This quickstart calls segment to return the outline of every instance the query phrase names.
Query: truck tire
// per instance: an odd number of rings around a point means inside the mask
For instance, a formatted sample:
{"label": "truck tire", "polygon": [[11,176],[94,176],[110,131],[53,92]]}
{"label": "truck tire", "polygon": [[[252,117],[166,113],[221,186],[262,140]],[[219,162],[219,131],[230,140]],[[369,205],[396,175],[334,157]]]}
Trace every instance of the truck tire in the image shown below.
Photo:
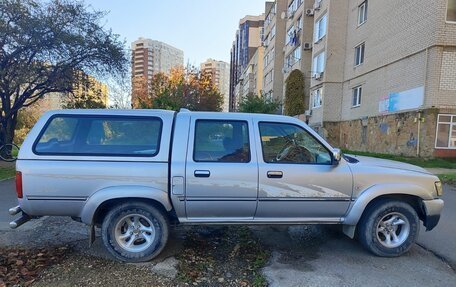
{"label": "truck tire", "polygon": [[388,257],[396,257],[401,255],[408,251],[415,241],[419,233],[420,222],[417,214],[414,208],[409,204],[404,202],[393,200],[381,200],[376,202],[367,208],[358,224],[358,238],[364,247],[377,256]]}
{"label": "truck tire", "polygon": [[118,260],[131,263],[149,261],[158,255],[163,249],[167,243],[169,231],[169,225],[167,217],[158,209],[152,205],[140,202],[132,202],[115,206],[105,217],[102,224],[102,236],[103,242],[108,251]]}

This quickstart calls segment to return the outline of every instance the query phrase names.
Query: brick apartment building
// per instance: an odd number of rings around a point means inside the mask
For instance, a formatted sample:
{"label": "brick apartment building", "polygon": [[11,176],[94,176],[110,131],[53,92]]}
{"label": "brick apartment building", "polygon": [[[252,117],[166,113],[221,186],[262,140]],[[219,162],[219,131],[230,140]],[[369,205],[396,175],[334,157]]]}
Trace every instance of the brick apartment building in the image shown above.
{"label": "brick apartment building", "polygon": [[286,18],[281,17],[287,8],[287,0],[278,0],[274,2],[266,2],[265,7],[264,36],[262,42],[262,46],[264,47],[263,72],[263,90],[264,96],[276,100],[280,102],[284,102],[283,86],[284,76],[282,69],[284,62],[284,50],[286,35]]}
{"label": "brick apartment building", "polygon": [[264,76],[263,72],[264,70],[264,57],[265,49],[263,46],[259,46],[256,50],[246,67],[242,72],[239,79],[234,91],[235,102],[234,103],[237,108],[243,98],[252,95],[261,96],[263,92],[263,88]]}
{"label": "brick apartment building", "polygon": [[[306,109],[300,117],[334,145],[345,149],[428,157],[456,157],[456,0],[282,0],[266,3],[263,45],[265,49],[263,93],[268,89],[266,83],[273,83],[271,75],[280,75],[283,91],[286,79],[292,70],[299,69],[304,73]],[[276,36],[285,31],[283,42]],[[279,23],[284,20],[285,24],[278,31]],[[276,64],[280,61],[284,62],[280,69]],[[274,57],[269,57],[274,46]]]}
{"label": "brick apartment building", "polygon": [[312,54],[312,71],[310,107],[308,123],[337,146],[353,150],[360,150],[428,157],[456,157],[456,0],[404,0],[400,1],[388,0],[351,0],[347,1],[329,0],[316,0],[314,4],[314,34]]}
{"label": "brick apartment building", "polygon": [[218,61],[213,59],[208,59],[200,65],[201,72],[205,74],[210,74],[212,82],[217,88],[220,93],[223,97],[223,105],[222,110],[226,113],[229,109],[229,85],[230,67],[228,63],[222,61]]}
{"label": "brick apartment building", "polygon": [[183,51],[165,43],[158,41],[140,37],[140,38],[131,44],[132,58],[132,103],[133,107],[137,107],[137,96],[144,93],[148,93],[148,89],[153,75],[160,72],[167,73],[174,67],[183,66],[184,64],[184,56]]}
{"label": "brick apartment building", "polygon": [[257,16],[246,16],[240,20],[238,29],[231,49],[230,66],[230,81],[229,98],[230,102],[229,111],[235,111],[237,103],[239,100],[239,94],[237,98],[235,92],[240,90],[239,86],[236,88],[244,71],[248,66],[250,61],[261,44],[261,39],[263,39],[264,27],[264,14]]}

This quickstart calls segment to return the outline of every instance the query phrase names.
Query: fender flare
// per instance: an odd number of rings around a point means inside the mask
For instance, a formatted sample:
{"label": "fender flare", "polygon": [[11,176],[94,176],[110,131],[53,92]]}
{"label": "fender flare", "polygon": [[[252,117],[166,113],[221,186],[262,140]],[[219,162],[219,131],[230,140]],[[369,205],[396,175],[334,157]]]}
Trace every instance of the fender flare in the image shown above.
{"label": "fender flare", "polygon": [[388,195],[409,195],[421,198],[423,200],[428,200],[433,199],[432,193],[421,187],[413,184],[395,183],[391,183],[387,184],[381,184],[372,186],[362,192],[354,202],[354,203],[347,213],[343,220],[343,225],[349,225],[356,226],[364,211],[370,202],[381,196]]}
{"label": "fender flare", "polygon": [[92,224],[95,213],[100,205],[109,200],[116,199],[140,198],[145,199],[149,199],[154,200],[160,203],[167,211],[171,211],[172,207],[168,197],[168,193],[165,191],[145,186],[140,186],[130,185],[128,186],[121,186],[107,187],[99,190],[90,196],[87,200],[80,214],[81,222],[88,224]]}

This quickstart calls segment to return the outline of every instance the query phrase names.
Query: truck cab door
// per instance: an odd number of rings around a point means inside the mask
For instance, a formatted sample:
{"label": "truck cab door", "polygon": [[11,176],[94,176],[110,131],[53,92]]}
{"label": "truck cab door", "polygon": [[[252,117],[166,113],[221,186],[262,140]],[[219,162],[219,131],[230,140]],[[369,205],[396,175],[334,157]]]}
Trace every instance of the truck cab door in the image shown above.
{"label": "truck cab door", "polygon": [[348,164],[342,160],[338,164],[334,164],[332,153],[329,148],[318,139],[305,127],[296,123],[286,122],[259,122],[254,123],[259,141],[257,143],[259,158],[259,200],[255,220],[260,221],[317,222],[339,222],[348,209],[351,200],[353,187],[352,174]]}
{"label": "truck cab door", "polygon": [[258,190],[258,170],[256,154],[253,149],[254,141],[251,121],[238,120],[227,116],[209,119],[202,116],[192,116],[191,120],[186,163],[185,198],[186,215],[189,221],[222,222],[245,220],[252,220],[256,211]]}

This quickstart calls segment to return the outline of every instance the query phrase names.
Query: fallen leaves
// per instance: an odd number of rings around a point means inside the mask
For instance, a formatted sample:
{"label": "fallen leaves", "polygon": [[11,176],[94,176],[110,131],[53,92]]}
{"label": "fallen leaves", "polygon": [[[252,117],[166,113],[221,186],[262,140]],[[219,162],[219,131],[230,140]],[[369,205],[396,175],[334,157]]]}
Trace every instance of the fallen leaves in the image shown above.
{"label": "fallen leaves", "polygon": [[4,249],[0,248],[0,287],[12,286],[13,285],[30,286],[38,277],[41,271],[48,267],[53,265],[61,261],[68,250],[67,246],[58,248],[48,249],[43,248],[37,249],[16,249],[10,248]]}
{"label": "fallen leaves", "polygon": [[267,282],[261,276],[260,270],[266,263],[269,257],[269,251],[257,240],[249,229],[245,227],[232,226],[230,227],[195,227],[186,234],[186,239],[184,242],[184,249],[177,257],[179,260],[178,270],[179,268],[178,280],[187,285],[202,286],[266,286]]}

